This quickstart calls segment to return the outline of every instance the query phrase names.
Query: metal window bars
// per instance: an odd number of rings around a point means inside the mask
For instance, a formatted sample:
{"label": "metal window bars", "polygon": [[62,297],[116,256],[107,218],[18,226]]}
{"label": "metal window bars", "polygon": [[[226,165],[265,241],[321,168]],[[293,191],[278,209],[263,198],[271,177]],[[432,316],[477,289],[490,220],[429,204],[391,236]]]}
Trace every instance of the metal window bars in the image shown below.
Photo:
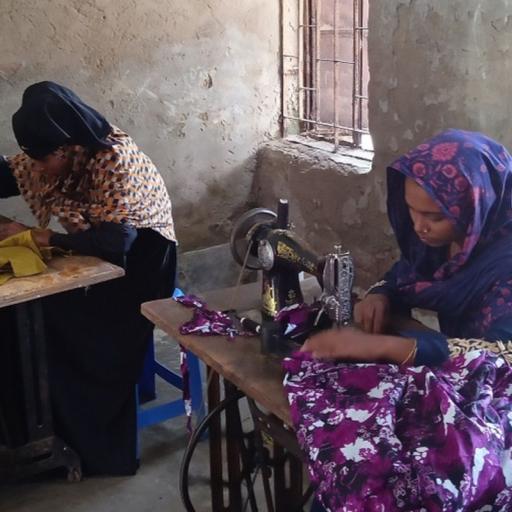
{"label": "metal window bars", "polygon": [[368,93],[367,24],[368,0],[297,0],[296,4],[282,0],[280,9],[281,25],[281,83],[282,87],[281,110],[281,131],[283,136],[293,133],[333,142],[335,152],[342,143],[360,148],[365,136],[369,139],[368,122]]}

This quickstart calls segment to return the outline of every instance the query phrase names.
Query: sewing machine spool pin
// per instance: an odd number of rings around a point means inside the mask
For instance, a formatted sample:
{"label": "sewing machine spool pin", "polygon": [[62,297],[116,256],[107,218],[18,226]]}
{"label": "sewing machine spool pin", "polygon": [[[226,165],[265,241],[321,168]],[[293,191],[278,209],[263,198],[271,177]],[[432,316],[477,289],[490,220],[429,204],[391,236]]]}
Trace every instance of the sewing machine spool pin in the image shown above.
{"label": "sewing machine spool pin", "polygon": [[289,205],[288,200],[284,199],[280,199],[278,205],[278,211],[277,216],[276,227],[280,229],[287,229],[289,222]]}

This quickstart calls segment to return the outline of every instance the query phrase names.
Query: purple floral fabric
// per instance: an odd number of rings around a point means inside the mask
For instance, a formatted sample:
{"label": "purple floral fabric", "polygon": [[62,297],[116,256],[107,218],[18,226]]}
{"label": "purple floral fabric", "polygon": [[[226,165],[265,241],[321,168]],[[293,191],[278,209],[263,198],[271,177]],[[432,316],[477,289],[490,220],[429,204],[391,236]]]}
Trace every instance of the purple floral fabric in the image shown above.
{"label": "purple floral fabric", "polygon": [[[512,180],[512,157],[503,146],[482,134],[457,130],[448,130],[425,142],[395,161],[388,169],[388,215],[403,256],[391,271],[393,291],[407,306],[430,309],[438,312],[442,331],[449,336],[480,337],[500,318],[512,315]],[[463,250],[448,260],[446,248],[431,248],[422,243],[414,231],[404,196],[405,177],[413,179],[437,202],[446,216],[451,219],[464,237]]]}
{"label": "purple floral fabric", "polygon": [[189,432],[192,432],[192,404],[190,388],[190,374],[188,362],[188,355],[186,349],[180,344],[180,370],[182,377],[182,386],[183,384],[182,395],[185,412],[187,419],[186,427]]}
{"label": "purple floral fabric", "polygon": [[207,309],[207,304],[199,298],[193,295],[184,295],[174,299],[184,306],[194,310],[192,319],[180,326],[180,334],[192,334],[204,336],[222,335],[232,339],[236,336],[245,334],[238,331],[235,327],[231,318],[226,314],[222,312]]}
{"label": "purple floral fabric", "polygon": [[402,369],[395,365],[373,364],[339,364],[311,359],[307,354],[301,353],[283,361],[286,372],[285,386],[298,439],[307,457],[311,481],[317,485],[317,498],[328,511],[359,512],[391,512],[395,511],[420,512],[504,512],[512,510],[512,371],[503,358],[481,349],[453,358],[440,369],[432,370],[425,366]]}
{"label": "purple floral fabric", "polygon": [[286,307],[280,310],[276,316],[275,320],[282,323],[285,327],[283,334],[286,338],[294,339],[307,336],[316,327],[315,322],[323,306],[318,301],[312,304],[302,303]]}

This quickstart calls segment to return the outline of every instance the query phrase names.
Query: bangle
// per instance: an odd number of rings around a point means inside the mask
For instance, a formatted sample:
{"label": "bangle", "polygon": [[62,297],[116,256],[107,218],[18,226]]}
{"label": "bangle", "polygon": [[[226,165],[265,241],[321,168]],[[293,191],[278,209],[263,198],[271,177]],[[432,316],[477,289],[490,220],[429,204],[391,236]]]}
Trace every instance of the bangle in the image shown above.
{"label": "bangle", "polygon": [[417,350],[417,341],[418,340],[414,339],[414,345],[413,347],[406,357],[402,362],[400,365],[401,366],[405,366],[410,360],[414,361],[416,356]]}
{"label": "bangle", "polygon": [[368,288],[364,294],[364,298],[365,298],[375,289],[386,285],[388,281],[382,280],[375,283]]}

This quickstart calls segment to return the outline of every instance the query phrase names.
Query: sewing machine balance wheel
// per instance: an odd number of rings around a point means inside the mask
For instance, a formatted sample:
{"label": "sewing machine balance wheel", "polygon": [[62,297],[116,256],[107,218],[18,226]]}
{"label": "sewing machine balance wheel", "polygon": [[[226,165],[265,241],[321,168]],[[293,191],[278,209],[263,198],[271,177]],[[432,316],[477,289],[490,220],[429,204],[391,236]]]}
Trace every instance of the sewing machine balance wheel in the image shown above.
{"label": "sewing machine balance wheel", "polygon": [[263,208],[256,208],[248,211],[241,216],[235,223],[232,230],[230,240],[230,246],[233,257],[238,264],[244,267],[244,262],[247,256],[245,267],[252,270],[259,270],[262,268],[258,257],[256,244],[252,243],[252,235],[258,226],[272,224],[276,221],[277,215],[271,210]]}

